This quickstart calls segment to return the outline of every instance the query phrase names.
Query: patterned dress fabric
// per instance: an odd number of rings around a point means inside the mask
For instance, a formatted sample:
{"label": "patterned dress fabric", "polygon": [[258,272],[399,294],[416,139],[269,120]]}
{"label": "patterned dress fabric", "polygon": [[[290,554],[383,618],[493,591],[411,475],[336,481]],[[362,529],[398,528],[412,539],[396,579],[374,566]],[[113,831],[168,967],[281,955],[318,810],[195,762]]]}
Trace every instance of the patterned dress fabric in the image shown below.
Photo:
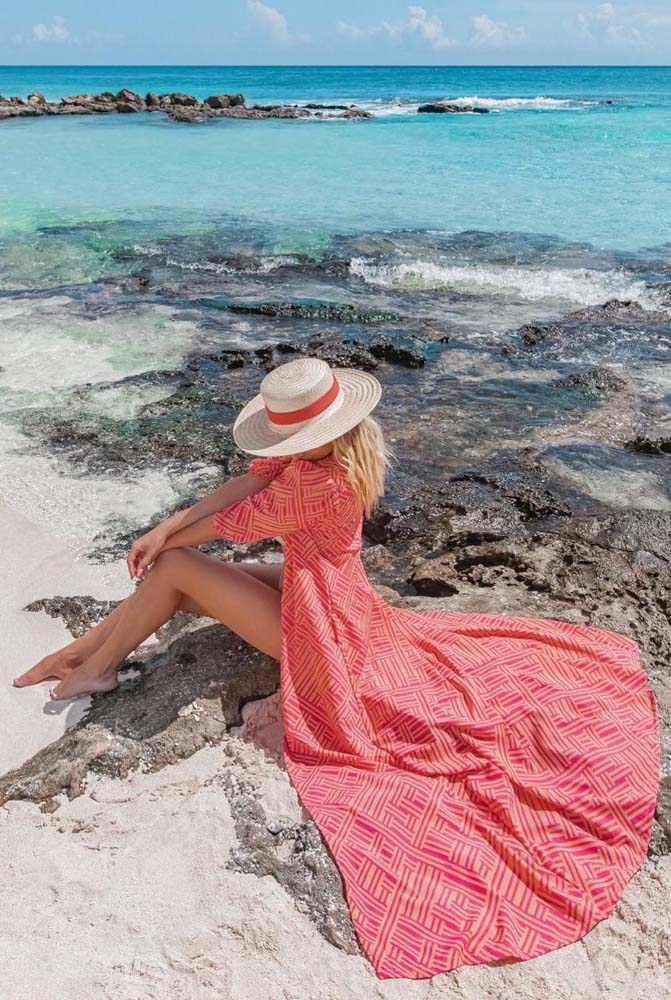
{"label": "patterned dress fabric", "polygon": [[645,858],[656,801],[660,762],[658,712],[635,641],[611,630],[550,619],[494,614],[399,609],[388,605],[369,583],[360,555],[362,518],[343,468],[331,457],[322,460],[254,459],[248,471],[269,481],[261,491],[220,511],[212,519],[218,534],[239,543],[280,536],[285,546],[285,571],[281,602],[281,701],[285,728],[284,755],[289,778],[328,846],[342,875],[347,902],[360,945],[380,978],[424,979],[465,965],[532,958],[579,939],[610,912]]}

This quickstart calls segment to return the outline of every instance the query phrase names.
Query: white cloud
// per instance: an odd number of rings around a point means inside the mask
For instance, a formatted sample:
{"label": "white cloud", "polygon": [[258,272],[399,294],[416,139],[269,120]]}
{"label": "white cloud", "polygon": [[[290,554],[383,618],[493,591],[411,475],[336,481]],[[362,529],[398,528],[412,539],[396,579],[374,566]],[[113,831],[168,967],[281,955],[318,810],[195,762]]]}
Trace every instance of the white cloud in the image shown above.
{"label": "white cloud", "polygon": [[427,44],[434,48],[441,48],[452,44],[444,32],[441,19],[436,15],[429,15],[422,6],[410,6],[408,9],[411,16],[407,24],[407,32],[419,34]]}
{"label": "white cloud", "polygon": [[261,23],[269,29],[274,40],[278,42],[289,42],[290,35],[287,18],[279,11],[275,8],[262,3],[261,0],[248,0],[248,9]]}
{"label": "white cloud", "polygon": [[352,24],[348,22],[338,21],[336,26],[338,33],[356,41],[362,38],[371,36],[381,29],[374,27],[363,27]]}
{"label": "white cloud", "polygon": [[338,22],[337,29],[339,33],[345,35],[351,39],[356,40],[384,33],[390,41],[398,44],[406,37],[416,36],[432,48],[437,49],[444,48],[454,44],[445,33],[440,17],[428,13],[425,8],[415,5],[409,5],[408,10],[409,17],[405,20],[393,22],[385,21],[378,25],[366,26],[359,26],[343,21]]}
{"label": "white cloud", "polygon": [[15,34],[11,40],[17,45],[36,44],[66,44],[79,45],[81,40],[68,29],[65,19],[60,16],[53,16],[49,23],[40,22],[35,24],[28,35],[22,34]]}
{"label": "white cloud", "polygon": [[41,22],[34,24],[29,33],[20,33],[12,36],[12,42],[18,46],[55,45],[71,45],[78,46],[88,44],[98,47],[107,44],[118,44],[124,41],[124,35],[120,33],[101,32],[93,30],[88,30],[75,34],[69,29],[64,18],[54,15],[48,23]]}
{"label": "white cloud", "polygon": [[499,47],[518,44],[527,41],[527,35],[524,27],[511,27],[505,22],[497,22],[485,13],[472,18],[474,41],[478,44]]}
{"label": "white cloud", "polygon": [[614,46],[635,47],[654,41],[654,33],[671,27],[671,15],[661,15],[639,8],[629,8],[624,10],[609,1],[590,8],[584,8],[575,15],[582,35],[590,41],[607,43]]}
{"label": "white cloud", "polygon": [[34,25],[32,31],[32,36],[35,41],[41,42],[76,43],[77,39],[72,34],[67,27],[65,19],[59,16],[54,16],[50,24],[39,23]]}

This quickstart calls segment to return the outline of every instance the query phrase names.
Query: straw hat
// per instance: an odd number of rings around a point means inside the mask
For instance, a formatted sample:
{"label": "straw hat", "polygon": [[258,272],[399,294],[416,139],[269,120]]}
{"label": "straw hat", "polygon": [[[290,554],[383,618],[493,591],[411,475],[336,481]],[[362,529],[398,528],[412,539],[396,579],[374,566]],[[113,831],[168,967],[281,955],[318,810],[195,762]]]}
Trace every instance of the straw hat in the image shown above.
{"label": "straw hat", "polygon": [[375,377],[364,371],[346,368],[332,368],[322,359],[306,357],[283,364],[269,372],[262,380],[259,393],[245,404],[234,423],[233,436],[238,447],[244,451],[258,456],[281,456],[304,452],[325,444],[354,427],[376,406],[381,396],[381,385]]}

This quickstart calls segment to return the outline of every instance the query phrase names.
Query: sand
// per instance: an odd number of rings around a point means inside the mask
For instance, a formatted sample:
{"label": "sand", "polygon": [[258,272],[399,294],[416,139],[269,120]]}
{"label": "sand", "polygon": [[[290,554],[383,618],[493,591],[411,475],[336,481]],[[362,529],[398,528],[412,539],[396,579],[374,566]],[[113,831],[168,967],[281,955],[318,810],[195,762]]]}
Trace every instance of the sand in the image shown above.
{"label": "sand", "polygon": [[[581,941],[534,960],[505,967],[469,967],[425,981],[378,980],[365,957],[347,955],[328,943],[275,879],[227,870],[224,862],[237,841],[229,804],[220,784],[223,775],[233,767],[259,788],[269,817],[306,818],[285,773],[261,747],[278,725],[276,697],[257,707],[247,706],[243,731],[230,736],[240,745],[234,762],[218,747],[203,749],[185,761],[151,774],[134,773],[123,781],[91,776],[86,793],[46,814],[30,802],[10,802],[0,810],[0,978],[3,1000],[67,1000],[75,996],[96,1000],[408,1000],[450,998],[469,1000],[663,1000],[671,990],[668,906],[671,895],[671,857],[647,863],[629,885],[615,912]],[[71,726],[86,709],[87,700],[55,707],[47,700],[50,683],[24,691],[11,688],[11,677],[69,638],[62,622],[20,610],[32,599],[57,594],[89,594],[100,598],[121,597],[130,590],[123,562],[103,567],[88,564],[44,527],[5,507],[0,509],[0,537],[5,558],[0,605],[3,609],[1,701],[4,734],[0,744],[3,771],[16,765]]]}

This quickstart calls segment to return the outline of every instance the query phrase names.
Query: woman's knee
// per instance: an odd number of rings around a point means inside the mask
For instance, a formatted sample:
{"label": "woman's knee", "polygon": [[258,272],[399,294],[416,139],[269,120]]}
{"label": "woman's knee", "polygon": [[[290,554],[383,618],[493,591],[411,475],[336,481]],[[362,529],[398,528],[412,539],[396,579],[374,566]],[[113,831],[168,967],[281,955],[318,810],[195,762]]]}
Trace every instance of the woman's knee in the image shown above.
{"label": "woman's knee", "polygon": [[170,549],[161,552],[153,562],[150,573],[166,577],[171,576],[179,570],[179,567],[184,565],[184,561],[185,551],[181,549]]}

